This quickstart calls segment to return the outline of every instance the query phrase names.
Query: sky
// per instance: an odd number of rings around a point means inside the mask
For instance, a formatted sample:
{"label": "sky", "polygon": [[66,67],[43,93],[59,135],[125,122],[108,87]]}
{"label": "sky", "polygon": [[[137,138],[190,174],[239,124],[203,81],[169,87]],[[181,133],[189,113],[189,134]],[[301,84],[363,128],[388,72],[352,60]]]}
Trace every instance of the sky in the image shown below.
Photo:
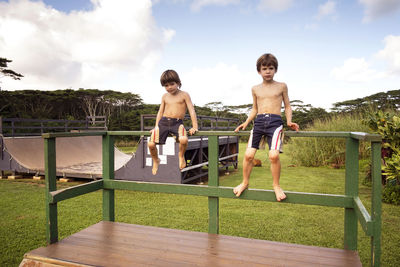
{"label": "sky", "polygon": [[400,0],[255,0],[251,1],[237,0],[72,0],[0,0],[0,56],[12,60],[7,67],[25,76],[20,80],[14,80],[8,77],[0,77],[0,89],[9,91],[28,89],[46,90],[83,88],[88,89],[113,90],[139,94],[146,104],[159,104],[165,90],[160,84],[160,75],[167,69],[177,70],[182,82],[182,90],[189,93],[194,104],[200,106],[213,102],[221,102],[225,105],[252,104],[251,87],[262,82],[256,68],[256,61],[263,53],[272,53],[278,58],[279,66],[274,80],[287,83],[290,100],[300,100],[307,104],[329,110],[333,103],[367,96],[379,92],[400,89]]}

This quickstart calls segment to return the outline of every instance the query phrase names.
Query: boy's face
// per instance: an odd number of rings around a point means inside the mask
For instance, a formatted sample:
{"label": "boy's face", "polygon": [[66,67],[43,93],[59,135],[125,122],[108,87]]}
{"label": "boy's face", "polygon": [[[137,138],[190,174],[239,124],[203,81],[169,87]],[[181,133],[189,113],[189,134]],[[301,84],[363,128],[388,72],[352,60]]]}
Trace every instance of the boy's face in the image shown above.
{"label": "boy's face", "polygon": [[173,95],[177,93],[179,89],[179,87],[177,83],[175,82],[168,82],[164,84],[164,86],[167,92]]}
{"label": "boy's face", "polygon": [[261,66],[259,73],[262,77],[264,81],[272,81],[276,72],[276,70],[274,66],[270,65],[268,66]]}

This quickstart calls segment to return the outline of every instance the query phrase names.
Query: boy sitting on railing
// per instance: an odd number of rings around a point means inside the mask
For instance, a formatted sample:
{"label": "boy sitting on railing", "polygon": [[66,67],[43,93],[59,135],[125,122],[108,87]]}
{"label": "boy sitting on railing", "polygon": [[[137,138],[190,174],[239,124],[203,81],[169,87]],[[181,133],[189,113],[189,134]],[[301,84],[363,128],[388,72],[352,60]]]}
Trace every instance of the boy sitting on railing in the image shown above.
{"label": "boy sitting on railing", "polygon": [[281,149],[283,128],[283,122],[281,116],[281,106],[283,101],[285,108],[285,113],[287,121],[287,125],[294,130],[299,131],[299,125],[291,121],[292,117],[292,111],[289,100],[288,93],[288,89],[285,83],[278,82],[273,79],[278,67],[277,59],[271,54],[263,54],[257,61],[257,70],[263,80],[261,84],[257,85],[252,88],[253,106],[250,114],[245,122],[238,126],[235,130],[237,133],[240,129],[244,130],[251,121],[255,118],[254,126],[251,132],[248,144],[243,161],[243,180],[241,184],[235,187],[233,191],[238,198],[244,190],[249,187],[249,180],[253,165],[253,160],[256,152],[259,147],[261,141],[266,137],[270,148],[269,155],[269,159],[271,163],[271,171],[273,179],[273,188],[278,202],[286,198],[286,196],[279,184],[281,167],[279,155]]}
{"label": "boy sitting on railing", "polygon": [[181,82],[177,73],[173,70],[166,70],[161,76],[160,80],[161,84],[168,91],[162,97],[158,113],[156,119],[155,128],[151,130],[151,136],[148,145],[153,162],[152,172],[153,176],[157,173],[160,162],[157,149],[156,144],[164,144],[169,134],[174,135],[179,143],[179,166],[181,170],[186,167],[186,163],[184,156],[187,147],[188,141],[186,130],[183,123],[183,119],[187,110],[188,110],[191,118],[193,127],[189,130],[189,134],[192,135],[198,131],[198,125],[195,110],[188,93],[180,90],[181,86]]}

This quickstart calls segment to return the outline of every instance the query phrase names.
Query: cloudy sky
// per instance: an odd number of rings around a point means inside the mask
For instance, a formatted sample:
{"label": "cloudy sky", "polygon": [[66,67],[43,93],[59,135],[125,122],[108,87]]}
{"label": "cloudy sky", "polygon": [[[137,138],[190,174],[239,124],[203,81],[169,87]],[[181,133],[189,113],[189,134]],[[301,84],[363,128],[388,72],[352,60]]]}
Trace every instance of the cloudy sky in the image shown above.
{"label": "cloudy sky", "polygon": [[90,88],[114,90],[139,94],[146,103],[158,104],[164,91],[159,82],[160,74],[167,69],[175,69],[181,77],[183,90],[189,92],[194,104],[201,106],[212,101],[220,101],[229,106],[252,103],[251,87],[262,81],[255,68],[257,58],[264,53],[272,53],[278,58],[279,68],[274,79],[288,83],[290,100],[301,100],[307,104],[328,109],[336,102],[366,96],[377,92],[400,89],[400,0],[255,0],[251,1],[239,0],[71,0],[67,1],[55,0],[0,0],[0,56],[13,60],[8,67],[25,76],[21,81],[15,81],[7,77],[0,78],[0,86],[4,90],[38,89],[42,90]]}

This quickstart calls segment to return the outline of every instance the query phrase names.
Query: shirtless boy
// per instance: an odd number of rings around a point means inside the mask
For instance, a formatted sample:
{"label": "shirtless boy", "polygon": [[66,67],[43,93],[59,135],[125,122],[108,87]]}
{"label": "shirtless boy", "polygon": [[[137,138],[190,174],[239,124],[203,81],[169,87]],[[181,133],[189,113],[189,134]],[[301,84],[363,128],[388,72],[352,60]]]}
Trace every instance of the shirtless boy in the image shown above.
{"label": "shirtless boy", "polygon": [[278,82],[273,79],[278,67],[277,59],[271,54],[263,54],[257,61],[257,70],[263,80],[261,84],[257,85],[252,88],[253,104],[251,112],[246,121],[236,128],[235,132],[246,129],[249,123],[255,118],[254,126],[251,133],[243,161],[243,182],[232,190],[238,198],[244,190],[248,188],[250,175],[253,167],[253,160],[261,140],[266,136],[269,147],[269,154],[270,166],[273,179],[273,187],[277,201],[281,201],[287,197],[281,188],[279,183],[281,166],[279,156],[282,140],[283,122],[280,115],[282,102],[284,103],[287,125],[292,129],[298,131],[300,126],[292,121],[292,111],[289,100],[288,93],[288,89],[285,83]]}
{"label": "shirtless boy", "polygon": [[179,144],[179,166],[181,170],[187,166],[184,157],[188,142],[187,134],[183,124],[183,120],[187,110],[189,111],[193,127],[189,130],[189,134],[192,135],[198,131],[197,117],[192,103],[188,93],[180,90],[181,86],[181,82],[177,73],[173,70],[166,70],[161,76],[160,80],[161,84],[168,91],[162,97],[158,113],[156,119],[155,128],[151,130],[151,136],[148,145],[153,162],[152,172],[153,176],[157,173],[160,162],[157,149],[156,144],[164,144],[169,134],[174,135]]}

